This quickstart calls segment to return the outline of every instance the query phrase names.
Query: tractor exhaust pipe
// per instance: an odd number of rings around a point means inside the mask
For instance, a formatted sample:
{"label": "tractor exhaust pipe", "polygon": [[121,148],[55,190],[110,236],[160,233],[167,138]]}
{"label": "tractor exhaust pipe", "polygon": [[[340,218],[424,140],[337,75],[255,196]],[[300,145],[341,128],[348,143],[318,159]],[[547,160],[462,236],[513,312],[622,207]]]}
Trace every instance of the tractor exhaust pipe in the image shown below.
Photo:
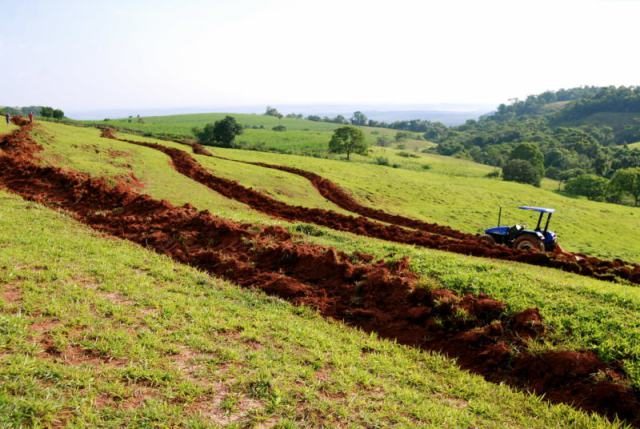
{"label": "tractor exhaust pipe", "polygon": [[501,225],[501,221],[502,207],[499,207],[498,222],[497,226],[499,227]]}

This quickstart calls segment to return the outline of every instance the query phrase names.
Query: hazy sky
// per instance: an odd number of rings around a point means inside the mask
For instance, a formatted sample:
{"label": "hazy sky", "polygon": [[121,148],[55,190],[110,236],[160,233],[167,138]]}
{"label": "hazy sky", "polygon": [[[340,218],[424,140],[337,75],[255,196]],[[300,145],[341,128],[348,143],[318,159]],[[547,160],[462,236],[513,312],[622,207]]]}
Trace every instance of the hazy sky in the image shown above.
{"label": "hazy sky", "polygon": [[469,0],[391,0],[326,0],[320,1],[288,0],[170,0],[82,1],[30,1],[0,0],[0,105],[50,104],[67,110],[134,107],[235,106],[254,104],[281,104],[346,103],[350,104],[497,103],[550,89],[586,85],[634,85],[640,83],[639,35],[640,0]]}

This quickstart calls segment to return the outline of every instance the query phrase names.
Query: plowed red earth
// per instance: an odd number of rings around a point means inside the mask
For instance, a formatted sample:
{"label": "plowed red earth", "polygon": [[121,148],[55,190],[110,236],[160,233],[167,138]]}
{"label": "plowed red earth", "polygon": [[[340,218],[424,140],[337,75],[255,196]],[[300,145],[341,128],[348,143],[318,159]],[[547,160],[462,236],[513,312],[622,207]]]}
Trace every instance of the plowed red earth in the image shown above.
{"label": "plowed red earth", "polygon": [[54,208],[61,208],[96,230],[129,240],[168,255],[180,262],[195,266],[245,287],[256,288],[288,300],[297,305],[306,305],[318,310],[321,314],[408,345],[439,351],[456,358],[461,366],[484,376],[490,381],[503,382],[541,394],[551,401],[564,403],[612,417],[617,416],[640,427],[640,397],[629,387],[624,372],[616,365],[607,365],[591,352],[559,351],[532,354],[527,350],[528,340],[544,335],[544,325],[537,308],[509,315],[504,304],[485,295],[458,295],[446,289],[432,291],[416,287],[416,276],[408,270],[408,260],[391,264],[382,262],[370,263],[371,257],[361,254],[359,263],[352,261],[348,255],[327,247],[294,243],[286,230],[275,226],[261,229],[224,220],[189,206],[178,207],[136,192],[123,183],[113,188],[103,180],[59,168],[40,166],[35,156],[40,147],[29,138],[30,124],[0,141],[0,185],[26,198]]}
{"label": "plowed red earth", "polygon": [[334,229],[386,240],[415,245],[469,255],[521,262],[533,265],[549,267],[613,282],[617,277],[640,285],[640,265],[628,263],[621,260],[609,261],[583,255],[579,259],[567,254],[530,252],[487,243],[479,236],[456,231],[450,228],[437,225],[433,228],[427,223],[422,223],[422,229],[413,230],[398,226],[379,223],[362,216],[358,217],[350,216],[327,210],[289,205],[252,189],[243,186],[235,181],[215,176],[184,151],[159,144],[122,139],[118,140],[155,149],[161,151],[170,157],[177,171],[190,178],[205,185],[226,197],[242,202],[259,211],[288,220],[308,222]]}
{"label": "plowed red earth", "polygon": [[259,162],[240,161],[218,156],[214,156],[221,159],[283,171],[303,177],[309,180],[319,193],[325,198],[340,207],[346,210],[369,218],[396,225],[410,228],[423,230],[428,232],[461,239],[477,238],[474,234],[469,234],[453,229],[450,227],[418,220],[399,215],[388,213],[382,210],[376,209],[362,205],[357,201],[347,192],[338,185],[331,181],[315,173],[297,168]]}

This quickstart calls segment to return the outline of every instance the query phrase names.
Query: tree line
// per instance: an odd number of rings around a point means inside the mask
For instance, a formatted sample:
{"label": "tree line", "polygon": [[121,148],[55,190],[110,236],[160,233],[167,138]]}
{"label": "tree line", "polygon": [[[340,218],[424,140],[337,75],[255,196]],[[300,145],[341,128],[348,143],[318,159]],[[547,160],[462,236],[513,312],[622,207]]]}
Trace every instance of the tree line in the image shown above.
{"label": "tree line", "polygon": [[20,115],[25,116],[31,113],[42,117],[56,119],[64,119],[64,111],[60,109],[47,106],[35,106],[13,107],[5,106],[0,108],[0,114]]}

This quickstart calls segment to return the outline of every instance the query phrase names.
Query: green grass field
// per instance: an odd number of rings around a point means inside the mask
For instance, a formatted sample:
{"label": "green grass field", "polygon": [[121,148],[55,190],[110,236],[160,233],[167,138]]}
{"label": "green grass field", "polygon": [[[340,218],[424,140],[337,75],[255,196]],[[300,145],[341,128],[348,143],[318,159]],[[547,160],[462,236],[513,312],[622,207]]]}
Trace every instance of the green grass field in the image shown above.
{"label": "green grass field", "polygon": [[[452,226],[463,231],[480,232],[485,228],[496,224],[498,207],[503,207],[503,224],[523,223],[534,227],[536,219],[533,214],[515,209],[521,205],[537,205],[554,207],[558,210],[551,222],[552,229],[559,233],[561,245],[571,250],[610,258],[619,257],[636,261],[640,260],[640,243],[628,239],[640,228],[640,212],[636,208],[569,198],[549,190],[484,177],[487,167],[453,158],[423,155],[426,163],[433,167],[428,170],[414,171],[367,164],[265,153],[258,153],[225,149],[214,149],[216,153],[233,159],[252,160],[298,167],[313,171],[330,179],[352,192],[359,200],[371,206],[417,218]],[[238,170],[238,180],[242,181],[243,170]]]}
{"label": "green grass field", "polygon": [[[235,117],[245,128],[244,133],[238,137],[236,143],[242,147],[249,149],[301,154],[326,157],[328,146],[333,130],[341,126],[336,124],[289,118],[278,119],[272,116],[249,114],[205,113],[141,118],[143,122],[139,122],[134,118],[131,123],[126,119],[111,119],[107,121],[94,121],[89,123],[114,126],[126,130],[131,130],[143,133],[179,138],[193,138],[192,129],[221,119],[228,115]],[[396,131],[382,128],[361,127],[369,144],[374,145],[379,137],[383,137],[391,142],[395,142]],[[425,148],[434,145],[423,140],[409,139],[400,143],[416,148]],[[287,130],[282,132],[273,131],[272,128],[279,125],[285,126]],[[419,133],[410,133],[417,137]]]}
{"label": "green grass field", "polygon": [[10,124],[6,124],[4,117],[0,117],[0,136],[11,133],[13,131],[18,128],[15,125],[11,123]]}
{"label": "green grass field", "polygon": [[496,427],[609,427],[603,420],[574,411],[569,406],[549,406],[538,398],[495,385],[457,369],[453,363],[437,355],[406,348],[320,318],[312,312],[263,295],[238,288],[124,241],[105,239],[61,214],[0,191],[0,268],[0,426],[5,427],[228,427]]}
{"label": "green grass field", "polygon": [[[309,233],[300,239],[331,245],[348,252],[363,251],[387,260],[410,255],[414,269],[424,276],[426,284],[445,286],[459,292],[483,292],[504,300],[512,311],[538,306],[551,329],[547,342],[538,347],[594,350],[605,359],[619,359],[623,361],[634,383],[640,387],[640,288],[602,282],[549,269],[469,257],[364,238],[316,227],[301,229]],[[592,239],[580,228],[600,222],[603,229],[620,227],[615,223],[607,225],[607,217],[590,208],[595,207],[618,211],[617,223],[628,209],[629,219],[635,219],[633,209],[564,198],[559,195],[527,186],[485,179],[479,170],[476,176],[455,175],[446,164],[457,162],[452,158],[445,158],[440,166],[434,162],[431,170],[421,172],[337,161],[247,151],[215,149],[216,153],[224,156],[298,166],[319,172],[351,190],[362,200],[377,206],[427,219],[433,217],[420,214],[418,203],[426,210],[438,206],[442,214],[438,221],[450,224],[453,219],[447,213],[475,214],[480,219],[482,213],[473,206],[479,192],[490,192],[492,196],[508,194],[515,206],[517,195],[524,192],[547,193],[559,202],[559,222],[567,213],[583,213],[586,217],[575,229],[583,234],[574,237],[576,244]],[[121,166],[110,175],[117,176],[132,171],[145,183],[144,191],[179,204],[189,199],[197,208],[207,208],[216,214],[244,222],[277,223],[287,226],[294,232],[298,230],[297,225],[271,219],[237,203],[222,204],[223,198],[193,181],[176,179],[166,156],[158,151],[98,137],[97,130],[45,123],[42,135],[49,134],[51,139],[45,146],[44,157],[53,163],[79,169],[98,175],[106,173],[97,167],[108,162],[108,149],[116,149],[129,154],[123,156],[131,167]],[[197,155],[198,160],[217,174],[234,179],[289,202],[307,205],[322,204],[309,183],[297,182],[291,189],[297,189],[295,195],[286,196],[277,191],[286,183],[295,183],[294,176],[280,172],[275,176],[266,173],[264,168],[218,161]],[[619,242],[602,240],[602,246],[607,245],[606,252],[614,252],[630,242],[619,236]],[[163,142],[168,145],[188,150],[185,145]],[[466,170],[460,165],[461,175]],[[628,231],[619,234],[632,234]]]}

